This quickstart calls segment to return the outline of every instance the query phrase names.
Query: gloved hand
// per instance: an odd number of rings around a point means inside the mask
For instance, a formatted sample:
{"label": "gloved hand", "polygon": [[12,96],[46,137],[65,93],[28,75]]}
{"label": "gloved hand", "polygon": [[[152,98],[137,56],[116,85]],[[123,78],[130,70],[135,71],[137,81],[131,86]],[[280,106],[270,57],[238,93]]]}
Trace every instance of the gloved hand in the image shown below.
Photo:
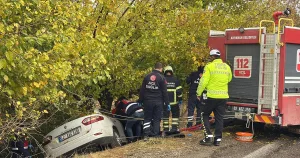
{"label": "gloved hand", "polygon": [[135,102],[137,102],[139,106],[143,106],[143,102],[139,99]]}
{"label": "gloved hand", "polygon": [[182,100],[180,100],[178,104],[181,105],[182,105]]}
{"label": "gloved hand", "polygon": [[168,107],[168,111],[171,111],[171,107],[169,103]]}
{"label": "gloved hand", "polygon": [[181,99],[178,103],[179,108],[180,110],[182,105],[182,101]]}

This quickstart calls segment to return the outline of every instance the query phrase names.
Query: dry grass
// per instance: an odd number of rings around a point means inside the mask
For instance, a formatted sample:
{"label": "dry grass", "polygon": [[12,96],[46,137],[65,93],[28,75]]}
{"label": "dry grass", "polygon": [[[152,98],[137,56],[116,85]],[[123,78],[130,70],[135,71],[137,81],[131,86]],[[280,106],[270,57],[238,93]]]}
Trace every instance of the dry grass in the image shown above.
{"label": "dry grass", "polygon": [[[182,155],[182,154],[193,150],[193,146],[189,144],[198,144],[199,140],[204,137],[201,131],[196,132],[181,132],[186,135],[186,138],[152,138],[146,142],[142,140],[134,143],[129,144],[124,146],[95,153],[88,154],[82,155],[76,155],[75,158],[96,158],[100,157],[111,158],[138,157],[144,157],[142,158],[151,157],[169,157],[168,153],[172,153],[172,155]],[[186,127],[187,121],[186,116],[187,118],[187,102],[184,102],[180,114],[180,120],[179,127],[182,128]],[[193,136],[188,136],[189,133]],[[162,121],[161,124],[162,127]]]}
{"label": "dry grass", "polygon": [[186,136],[186,138],[152,138],[148,141],[143,141],[143,140],[120,147],[112,149],[109,149],[105,151],[94,153],[83,155],[76,155],[75,158],[97,158],[99,157],[112,158],[137,157],[164,157],[164,155],[168,156],[168,153],[171,153],[175,155],[179,155],[183,152],[187,152],[192,150],[194,148],[190,146],[190,143],[196,141],[198,142],[202,136],[202,132],[182,132],[185,134],[192,134],[192,136]]}
{"label": "dry grass", "polygon": [[[234,139],[234,134],[236,131],[234,127],[226,129],[223,133],[224,139],[223,148],[204,146],[200,146],[199,143],[200,140],[203,139],[203,131],[187,132],[181,132],[187,136],[184,138],[152,138],[148,141],[143,141],[143,140],[120,147],[103,151],[82,155],[76,155],[75,158],[98,158],[102,157],[107,158],[163,158],[168,157],[177,158],[193,158],[206,157],[210,157],[216,152],[223,152],[225,149],[237,146],[239,142]],[[216,150],[221,149],[218,151]]]}

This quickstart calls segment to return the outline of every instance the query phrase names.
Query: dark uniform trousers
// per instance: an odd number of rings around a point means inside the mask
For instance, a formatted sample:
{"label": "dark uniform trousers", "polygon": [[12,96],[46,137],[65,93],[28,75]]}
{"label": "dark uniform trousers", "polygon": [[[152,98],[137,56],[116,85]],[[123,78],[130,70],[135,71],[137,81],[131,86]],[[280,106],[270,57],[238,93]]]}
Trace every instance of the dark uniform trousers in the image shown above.
{"label": "dark uniform trousers", "polygon": [[[172,121],[172,131],[176,131],[178,130],[179,122],[180,109],[178,104],[174,104],[176,105],[171,105]],[[164,109],[163,116],[163,127],[164,131],[169,131],[169,123],[170,111],[169,111],[166,109]]]}
{"label": "dark uniform trousers", "polygon": [[223,118],[225,114],[225,107],[227,100],[228,99],[218,99],[208,98],[206,101],[206,105],[204,105],[203,112],[203,120],[205,128],[205,135],[212,135],[212,133],[210,129],[209,117],[212,112],[214,112],[215,120],[215,138],[222,138],[223,122]]}
{"label": "dark uniform trousers", "polygon": [[144,122],[143,126],[144,136],[156,136],[160,135],[160,123],[163,113],[163,102],[153,101],[145,101],[144,104]]}
{"label": "dark uniform trousers", "polygon": [[191,95],[190,97],[189,95],[188,104],[188,122],[187,127],[191,127],[193,125],[194,113],[195,106],[197,110],[197,116],[196,123],[197,125],[201,123],[201,112],[203,108],[204,105],[200,103],[200,101],[198,100],[196,95]]}

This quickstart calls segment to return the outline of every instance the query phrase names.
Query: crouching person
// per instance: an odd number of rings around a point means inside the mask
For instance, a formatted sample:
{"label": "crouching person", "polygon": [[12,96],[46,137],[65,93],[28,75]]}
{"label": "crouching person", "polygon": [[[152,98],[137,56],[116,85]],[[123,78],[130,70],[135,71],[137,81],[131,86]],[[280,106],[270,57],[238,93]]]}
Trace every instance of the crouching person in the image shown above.
{"label": "crouching person", "polygon": [[29,144],[27,138],[26,140],[26,136],[23,137],[16,134],[16,136],[15,134],[16,140],[11,141],[10,144],[11,149],[12,153],[12,158],[31,158],[31,155],[29,151]]}
{"label": "crouching person", "polygon": [[124,112],[125,115],[126,113],[127,119],[125,127],[126,133],[126,134],[128,138],[128,142],[133,142],[141,138],[142,134],[142,124],[144,116],[144,114],[143,107],[138,104],[138,103],[127,100],[128,99],[124,97],[120,97],[117,102],[116,105],[116,110],[119,111],[119,110]]}

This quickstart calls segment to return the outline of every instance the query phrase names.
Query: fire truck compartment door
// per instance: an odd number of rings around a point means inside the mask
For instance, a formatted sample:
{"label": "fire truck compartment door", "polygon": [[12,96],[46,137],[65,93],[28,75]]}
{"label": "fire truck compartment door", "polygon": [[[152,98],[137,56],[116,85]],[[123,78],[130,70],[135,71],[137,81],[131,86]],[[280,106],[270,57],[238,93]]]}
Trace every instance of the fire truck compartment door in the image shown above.
{"label": "fire truck compartment door", "polygon": [[234,101],[247,103],[257,103],[258,95],[259,74],[260,54],[260,44],[233,44],[231,45],[226,45],[227,55],[227,60],[231,63],[233,76],[232,80],[229,84],[229,89],[230,101]]}
{"label": "fire truck compartment door", "polygon": [[284,88],[285,88],[284,92],[289,93],[294,93],[298,92],[298,93],[300,92],[296,90],[300,88],[300,45],[298,44],[286,44],[286,51],[285,70],[285,81]]}

